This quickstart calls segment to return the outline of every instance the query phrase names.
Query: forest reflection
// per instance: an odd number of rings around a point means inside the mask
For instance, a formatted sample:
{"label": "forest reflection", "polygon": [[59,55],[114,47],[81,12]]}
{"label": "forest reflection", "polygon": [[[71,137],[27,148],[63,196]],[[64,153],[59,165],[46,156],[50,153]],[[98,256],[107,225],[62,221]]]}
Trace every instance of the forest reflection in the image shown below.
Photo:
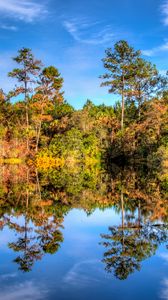
{"label": "forest reflection", "polygon": [[125,279],[132,273],[141,268],[141,262],[155,254],[159,246],[168,241],[168,201],[167,186],[158,171],[150,169],[145,165],[141,165],[137,167],[127,166],[123,168],[113,165],[108,171],[98,167],[90,168],[86,168],[81,165],[75,168],[49,169],[46,171],[40,171],[25,165],[2,165],[0,171],[0,224],[1,230],[5,227],[16,233],[16,239],[8,244],[8,247],[16,253],[16,257],[14,261],[18,264],[18,268],[24,272],[31,271],[36,261],[41,259],[46,254],[53,254],[57,252],[64,240],[63,233],[63,229],[64,219],[68,212],[74,208],[82,209],[89,215],[93,213],[96,208],[103,210],[107,208],[113,208],[117,214],[121,215],[121,224],[107,228],[107,233],[100,232],[100,244],[104,249],[104,256],[102,259],[106,271],[113,274],[119,279]]}

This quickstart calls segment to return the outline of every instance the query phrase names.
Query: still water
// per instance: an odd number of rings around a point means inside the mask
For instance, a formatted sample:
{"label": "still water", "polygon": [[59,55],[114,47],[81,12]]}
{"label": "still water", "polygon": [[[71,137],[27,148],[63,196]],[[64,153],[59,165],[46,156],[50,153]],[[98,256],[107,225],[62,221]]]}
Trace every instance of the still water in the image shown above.
{"label": "still water", "polygon": [[130,169],[118,171],[114,174],[107,174],[93,170],[83,176],[81,172],[75,175],[54,171],[47,174],[40,174],[36,171],[29,171],[26,166],[18,167],[10,167],[6,166],[1,169],[0,202],[0,266],[0,299],[6,300],[53,299],[61,300],[66,299],[104,299],[168,299],[168,254],[167,250],[168,240],[167,196],[165,186],[155,172],[154,176],[149,172]]}

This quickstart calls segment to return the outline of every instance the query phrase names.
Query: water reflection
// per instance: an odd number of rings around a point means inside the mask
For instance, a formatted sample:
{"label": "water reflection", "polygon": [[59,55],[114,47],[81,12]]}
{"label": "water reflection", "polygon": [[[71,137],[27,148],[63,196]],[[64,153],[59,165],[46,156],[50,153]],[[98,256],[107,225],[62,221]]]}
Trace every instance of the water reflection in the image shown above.
{"label": "water reflection", "polygon": [[161,224],[152,224],[148,223],[139,227],[134,226],[114,227],[109,228],[110,234],[102,234],[101,236],[104,240],[102,243],[106,249],[103,261],[106,266],[105,268],[107,272],[112,273],[120,280],[127,279],[128,275],[132,273],[136,270],[141,270],[141,262],[155,254],[160,244],[164,243],[168,241],[168,231],[167,233],[168,226]]}
{"label": "water reflection", "polygon": [[61,242],[63,242],[63,235],[61,231],[60,232],[60,227],[62,227],[61,223],[59,219],[56,220],[54,216],[50,218],[44,214],[41,214],[41,219],[36,227],[30,226],[29,219],[27,212],[24,216],[24,225],[20,226],[17,222],[13,222],[9,217],[7,224],[9,228],[17,232],[17,240],[8,244],[9,248],[14,250],[16,252],[20,253],[14,261],[19,265],[19,269],[26,272],[31,270],[36,260],[40,260],[45,253],[49,253],[52,254],[58,251]]}
{"label": "water reflection", "polygon": [[68,212],[74,208],[82,209],[90,216],[96,208],[103,210],[112,206],[116,213],[121,215],[121,224],[109,228],[107,235],[100,232],[101,238],[100,245],[105,248],[103,261],[106,271],[113,274],[119,279],[126,279],[128,275],[141,268],[141,262],[155,254],[159,246],[168,241],[167,225],[168,207],[167,191],[164,183],[160,178],[158,172],[149,169],[145,166],[141,166],[137,168],[129,167],[122,169],[114,165],[108,172],[98,167],[85,169],[80,165],[74,169],[50,170],[46,172],[40,172],[24,165],[18,166],[6,166],[1,167],[0,196],[0,224],[1,230],[6,226],[16,234],[14,240],[8,243],[8,247],[16,253],[14,262],[18,264],[18,268],[24,272],[31,271],[36,261],[41,260],[45,254],[53,254],[57,252],[64,240],[63,233],[63,229],[64,219]]}

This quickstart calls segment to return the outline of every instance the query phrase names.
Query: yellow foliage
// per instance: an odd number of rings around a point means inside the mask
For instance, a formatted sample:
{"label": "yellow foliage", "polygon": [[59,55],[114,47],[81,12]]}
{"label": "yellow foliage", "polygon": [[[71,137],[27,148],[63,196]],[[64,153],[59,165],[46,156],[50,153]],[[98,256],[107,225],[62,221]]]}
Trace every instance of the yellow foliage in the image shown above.
{"label": "yellow foliage", "polygon": [[163,162],[163,166],[164,168],[168,169],[168,159],[165,159]]}
{"label": "yellow foliage", "polygon": [[99,162],[99,160],[93,157],[86,156],[85,159],[85,164],[87,167],[92,166],[94,166],[98,164]]}
{"label": "yellow foliage", "polygon": [[0,164],[19,164],[23,163],[23,160],[19,158],[7,158],[5,159],[1,158],[0,160]]}
{"label": "yellow foliage", "polygon": [[64,166],[65,162],[63,158],[57,158],[50,156],[40,156],[42,157],[37,157],[35,163],[37,168],[40,169],[44,169],[42,170],[53,168],[59,168]]}
{"label": "yellow foliage", "polygon": [[70,168],[74,168],[77,164],[81,163],[80,162],[77,158],[73,156],[73,153],[72,155],[67,157],[66,160],[66,165]]}

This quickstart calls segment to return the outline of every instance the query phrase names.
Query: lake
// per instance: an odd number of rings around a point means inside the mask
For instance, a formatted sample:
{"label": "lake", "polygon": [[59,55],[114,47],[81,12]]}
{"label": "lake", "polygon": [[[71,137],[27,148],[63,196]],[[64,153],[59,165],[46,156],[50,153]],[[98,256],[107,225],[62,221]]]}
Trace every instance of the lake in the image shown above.
{"label": "lake", "polygon": [[0,194],[0,249],[1,253],[0,284],[0,299],[6,300],[35,299],[55,299],[59,300],[68,299],[104,299],[168,299],[168,254],[167,250],[168,244],[168,207],[167,188],[160,175],[154,170],[149,170],[146,166],[121,168],[114,166],[109,170],[92,169],[87,171],[82,168],[75,170],[49,170],[44,172],[31,169],[26,166],[10,166],[6,165],[1,167]]}

